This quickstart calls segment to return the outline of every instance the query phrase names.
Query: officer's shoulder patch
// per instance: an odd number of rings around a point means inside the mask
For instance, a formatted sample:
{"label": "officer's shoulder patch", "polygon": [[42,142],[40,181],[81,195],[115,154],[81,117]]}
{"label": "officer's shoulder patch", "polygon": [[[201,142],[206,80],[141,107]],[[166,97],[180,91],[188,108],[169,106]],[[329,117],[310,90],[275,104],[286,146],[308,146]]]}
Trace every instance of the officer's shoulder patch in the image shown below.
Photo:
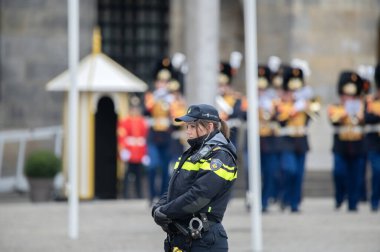
{"label": "officer's shoulder patch", "polygon": [[221,168],[223,164],[220,159],[212,159],[210,163],[210,167],[212,171],[216,171],[220,169]]}

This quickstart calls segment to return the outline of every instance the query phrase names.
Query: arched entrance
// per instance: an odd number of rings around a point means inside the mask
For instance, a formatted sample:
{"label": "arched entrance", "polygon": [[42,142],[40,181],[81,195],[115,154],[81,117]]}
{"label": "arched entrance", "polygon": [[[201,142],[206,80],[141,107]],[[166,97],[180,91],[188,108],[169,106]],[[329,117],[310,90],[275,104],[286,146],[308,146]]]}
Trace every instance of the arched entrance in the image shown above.
{"label": "arched entrance", "polygon": [[116,130],[117,116],[115,112],[114,104],[112,99],[108,97],[102,97],[97,104],[97,110],[95,116],[95,198],[104,199],[115,199],[117,196],[117,144]]}

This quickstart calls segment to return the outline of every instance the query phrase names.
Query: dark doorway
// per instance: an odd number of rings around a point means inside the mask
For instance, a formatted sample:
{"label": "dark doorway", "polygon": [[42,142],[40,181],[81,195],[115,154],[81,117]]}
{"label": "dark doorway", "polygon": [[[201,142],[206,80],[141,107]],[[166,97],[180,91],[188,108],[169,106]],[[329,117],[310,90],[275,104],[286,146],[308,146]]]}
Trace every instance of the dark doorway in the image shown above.
{"label": "dark doorway", "polygon": [[116,199],[117,193],[117,155],[116,128],[117,116],[114,109],[113,101],[108,97],[103,97],[98,101],[97,111],[95,115],[95,198],[104,199]]}

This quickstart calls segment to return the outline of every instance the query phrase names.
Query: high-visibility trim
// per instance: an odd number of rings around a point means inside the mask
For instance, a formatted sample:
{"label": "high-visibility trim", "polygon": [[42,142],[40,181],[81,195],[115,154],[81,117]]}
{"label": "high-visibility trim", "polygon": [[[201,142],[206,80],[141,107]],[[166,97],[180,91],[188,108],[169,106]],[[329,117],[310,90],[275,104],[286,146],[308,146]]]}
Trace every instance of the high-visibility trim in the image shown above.
{"label": "high-visibility trim", "polygon": [[182,166],[182,169],[190,171],[199,171],[200,165],[200,163],[194,163],[196,164],[189,162],[186,161]]}
{"label": "high-visibility trim", "polygon": [[205,162],[201,164],[200,168],[203,170],[211,170],[210,163],[209,162]]}
{"label": "high-visibility trim", "polygon": [[231,181],[237,178],[237,172],[230,172],[223,169],[219,169],[213,172],[218,175],[220,177],[228,181]]}
{"label": "high-visibility trim", "polygon": [[179,161],[177,161],[174,166],[174,169],[178,169],[179,163]]}
{"label": "high-visibility trim", "polygon": [[[181,169],[189,171],[200,171],[198,170],[212,171],[217,175],[222,178],[228,181],[231,181],[237,178],[237,176],[236,167],[230,166],[223,164],[222,167],[217,170],[213,171],[210,166],[210,161],[211,159],[207,160],[201,160],[195,164],[191,162],[186,161],[182,166]],[[178,160],[175,164],[174,169],[178,169],[179,164]]]}
{"label": "high-visibility trim", "polygon": [[[235,167],[229,167],[229,169],[227,170],[225,169],[224,164],[221,168],[213,172],[220,177],[228,181],[231,181],[237,178],[237,174],[236,169]],[[212,170],[210,166],[210,163],[206,162],[200,166],[200,169],[205,170]]]}
{"label": "high-visibility trim", "polygon": [[208,210],[207,212],[210,213],[212,209],[211,205],[210,207],[209,205]]}
{"label": "high-visibility trim", "polygon": [[232,171],[235,171],[236,167],[234,166],[228,166],[224,164],[223,163],[222,167]]}
{"label": "high-visibility trim", "polygon": [[[196,163],[195,164],[190,162],[186,162],[184,163],[189,163],[194,165],[197,164],[198,164],[198,165],[203,163],[207,161],[208,160],[202,159],[200,160]],[[180,157],[176,163],[175,162],[174,169],[178,169],[178,167],[181,159]],[[183,166],[185,165],[183,165],[182,168],[184,168]],[[211,160],[210,158],[209,160]]]}

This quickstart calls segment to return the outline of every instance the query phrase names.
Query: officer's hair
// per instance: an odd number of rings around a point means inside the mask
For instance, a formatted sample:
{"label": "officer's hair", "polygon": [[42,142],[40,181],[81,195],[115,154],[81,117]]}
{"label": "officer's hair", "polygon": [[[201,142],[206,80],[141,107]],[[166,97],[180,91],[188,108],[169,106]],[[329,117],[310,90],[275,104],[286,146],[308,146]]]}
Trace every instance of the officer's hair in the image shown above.
{"label": "officer's hair", "polygon": [[225,138],[229,139],[230,135],[230,130],[226,122],[222,120],[219,122],[214,121],[210,120],[197,120],[196,122],[197,134],[198,132],[198,126],[200,125],[205,128],[207,129],[207,125],[210,123],[212,123],[215,129],[216,129],[220,130],[222,134],[223,134]]}

